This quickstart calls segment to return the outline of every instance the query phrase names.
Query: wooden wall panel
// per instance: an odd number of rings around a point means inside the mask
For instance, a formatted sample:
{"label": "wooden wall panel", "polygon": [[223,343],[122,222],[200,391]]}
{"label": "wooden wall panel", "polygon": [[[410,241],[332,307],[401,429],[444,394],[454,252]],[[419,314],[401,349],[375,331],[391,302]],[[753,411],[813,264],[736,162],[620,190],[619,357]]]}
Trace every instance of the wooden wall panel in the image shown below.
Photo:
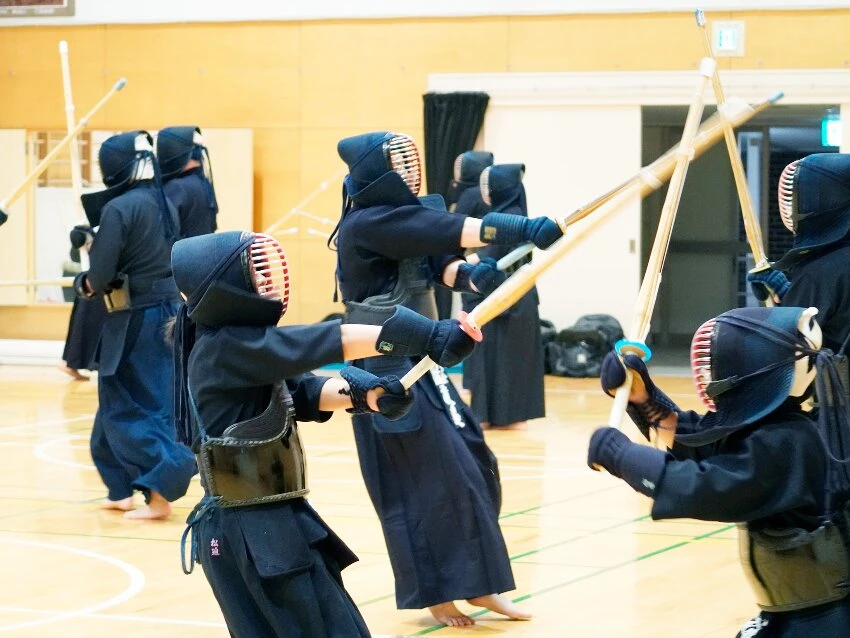
{"label": "wooden wall panel", "polygon": [[227,129],[203,128],[203,133],[213,166],[213,177],[219,210],[217,220],[218,230],[251,230],[253,226],[253,129]]}
{"label": "wooden wall panel", "polygon": [[845,68],[850,66],[850,11],[813,11],[809,12],[737,12],[732,19],[746,21],[745,57],[728,59],[733,69],[756,69]]}
{"label": "wooden wall panel", "polygon": [[506,19],[487,19],[445,20],[359,21],[304,23],[302,38],[303,94],[303,127],[340,126],[376,130],[388,127],[389,123],[401,127],[421,126],[422,116],[421,96],[427,85],[427,73],[443,71],[504,71],[507,57],[506,40]]}
{"label": "wooden wall panel", "polygon": [[65,341],[72,305],[71,303],[48,304],[43,304],[19,306],[0,306],[0,339],[33,339]]}
{"label": "wooden wall panel", "polygon": [[295,128],[261,128],[255,130],[254,140],[255,200],[255,229],[261,230],[266,228],[288,210],[301,198],[300,185],[300,131]]}
{"label": "wooden wall panel", "polygon": [[4,97],[0,110],[0,128],[65,128],[65,111],[58,44],[64,38],[69,44],[69,57],[74,97],[78,119],[94,106],[114,82],[105,85],[103,75],[103,29],[96,27],[75,28],[3,29],[0,35],[0,92]]}
{"label": "wooden wall panel", "polygon": [[681,70],[697,67],[704,47],[692,13],[677,13],[673,14],[638,14],[627,16],[603,15],[585,15],[515,18],[511,19],[507,44],[509,70],[517,72],[566,72],[660,70]]}

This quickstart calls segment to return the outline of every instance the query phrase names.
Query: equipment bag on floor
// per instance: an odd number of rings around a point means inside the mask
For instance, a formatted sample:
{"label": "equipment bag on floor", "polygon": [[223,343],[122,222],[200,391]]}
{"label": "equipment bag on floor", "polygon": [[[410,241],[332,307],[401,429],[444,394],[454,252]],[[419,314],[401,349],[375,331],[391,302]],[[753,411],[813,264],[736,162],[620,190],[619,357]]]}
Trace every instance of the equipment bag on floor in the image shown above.
{"label": "equipment bag on floor", "polygon": [[558,376],[581,377],[600,377],[601,363],[603,358],[613,347],[616,342],[625,336],[618,321],[613,316],[602,314],[582,315],[574,325],[559,332],[554,340],[544,346],[547,371]]}

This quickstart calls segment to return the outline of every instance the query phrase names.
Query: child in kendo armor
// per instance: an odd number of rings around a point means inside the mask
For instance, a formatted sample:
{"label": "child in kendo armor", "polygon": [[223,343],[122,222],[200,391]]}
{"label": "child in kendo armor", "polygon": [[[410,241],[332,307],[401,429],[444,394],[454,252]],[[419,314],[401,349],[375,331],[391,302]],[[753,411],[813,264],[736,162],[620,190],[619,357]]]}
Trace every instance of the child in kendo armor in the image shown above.
{"label": "child in kendo armor", "polygon": [[308,504],[305,457],[298,433],[298,421],[327,421],[336,408],[356,413],[375,412],[393,420],[406,414],[412,399],[397,377],[379,377],[352,367],[342,368],[340,380],[310,372],[328,363],[378,355],[377,347],[429,356],[445,365],[454,365],[470,353],[475,342],[461,330],[456,320],[432,321],[402,307],[380,326],[366,326],[332,321],[309,325],[277,327],[289,297],[288,267],[282,249],[272,237],[251,233],[229,232],[197,236],[176,242],[172,255],[173,274],[185,301],[178,316],[175,334],[177,429],[196,454],[205,495],[187,521],[186,536],[191,535],[191,554],[183,565],[187,574],[200,561],[233,637],[290,636],[317,638],[369,636],[365,622],[342,584],[341,570],[358,559]]}
{"label": "child in kendo armor", "polygon": [[[669,448],[665,451],[635,443],[614,427],[596,429],[590,440],[587,463],[594,469],[604,469],[652,499],[652,519],[690,518],[738,524],[741,561],[761,612],[738,633],[740,638],[838,638],[850,635],[850,601],[848,597],[848,503],[850,444],[847,398],[830,351],[821,347],[821,331],[814,319],[816,308],[778,307],[733,309],[705,323],[694,336],[691,357],[698,394],[710,411],[705,414],[680,410],[652,381],[643,360],[630,353],[621,360],[611,352],[603,363],[602,386],[609,395],[626,380],[623,364],[632,372],[633,382],[627,412],[647,440],[653,428]],[[819,406],[816,417],[803,407],[816,377]]]}

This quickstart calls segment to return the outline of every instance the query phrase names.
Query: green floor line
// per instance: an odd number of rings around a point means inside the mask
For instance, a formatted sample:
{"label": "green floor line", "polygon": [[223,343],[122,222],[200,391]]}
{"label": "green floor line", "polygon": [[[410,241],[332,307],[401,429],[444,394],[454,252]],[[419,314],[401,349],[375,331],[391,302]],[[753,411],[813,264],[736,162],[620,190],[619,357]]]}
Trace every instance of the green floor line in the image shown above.
{"label": "green floor line", "polygon": [[[527,594],[521,595],[511,601],[518,603],[562,588],[615,570],[659,555],[735,528],[735,525],[727,525],[710,532],[692,537],[691,539],[674,544],[621,563],[600,569],[585,575]],[[415,636],[426,635],[448,627],[441,624],[429,627],[413,634]],[[470,614],[469,617],[475,618],[490,612],[484,609]]]}
{"label": "green floor line", "polygon": [[358,608],[372,604],[378,602],[389,599],[394,598],[394,594],[390,594],[368,600],[361,603],[356,603]]}
{"label": "green floor line", "polygon": [[500,515],[498,520],[502,520],[527,513],[544,508],[584,498],[603,492],[618,488],[617,484],[613,486],[590,492],[586,492],[580,495],[573,496],[548,503],[544,503],[536,506]]}

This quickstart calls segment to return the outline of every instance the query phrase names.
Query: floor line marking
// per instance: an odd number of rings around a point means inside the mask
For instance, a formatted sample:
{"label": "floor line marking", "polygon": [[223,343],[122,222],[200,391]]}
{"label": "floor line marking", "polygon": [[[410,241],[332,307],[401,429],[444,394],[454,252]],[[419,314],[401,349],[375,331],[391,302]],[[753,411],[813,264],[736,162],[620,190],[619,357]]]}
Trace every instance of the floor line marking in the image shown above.
{"label": "floor line marking", "polygon": [[104,609],[118,605],[130,599],[143,590],[146,582],[144,574],[133,565],[110,556],[86,550],[48,543],[6,538],[0,538],[0,543],[8,543],[70,553],[102,561],[120,569],[130,577],[130,583],[122,592],[105,601],[76,610],[66,611],[47,618],[23,622],[12,625],[0,626],[0,633],[62,621],[98,612]]}

